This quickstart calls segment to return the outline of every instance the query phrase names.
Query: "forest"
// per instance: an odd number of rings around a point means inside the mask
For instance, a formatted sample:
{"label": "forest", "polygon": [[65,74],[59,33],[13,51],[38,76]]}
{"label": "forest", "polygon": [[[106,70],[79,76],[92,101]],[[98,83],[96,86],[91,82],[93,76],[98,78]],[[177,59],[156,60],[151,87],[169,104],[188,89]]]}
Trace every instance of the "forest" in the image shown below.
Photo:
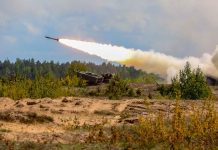
{"label": "forest", "polygon": [[88,63],[77,61],[62,63],[51,61],[43,61],[45,62],[36,61],[33,59],[24,60],[20,59],[16,59],[16,61],[12,62],[8,60],[2,61],[0,61],[0,77],[1,79],[6,78],[20,77],[28,79],[34,79],[38,76],[39,77],[63,78],[70,74],[75,70],[92,72],[97,74],[108,73],[116,74],[120,76],[121,78],[130,79],[136,79],[142,77],[149,76],[153,77],[158,78],[158,76],[153,74],[149,74],[141,70],[138,70],[133,67],[127,67],[122,65],[118,65],[110,63],[104,63],[97,65],[93,63]]}
{"label": "forest", "polygon": [[[87,87],[87,82],[83,79],[79,78],[75,72],[76,71],[86,71],[96,73],[96,74],[111,73],[118,77],[118,81],[122,86],[126,84],[125,88],[126,92],[122,92],[122,96],[135,96],[136,91],[134,91],[128,86],[130,82],[151,83],[156,83],[156,81],[161,79],[157,75],[151,74],[138,70],[133,67],[128,67],[119,65],[115,65],[110,63],[103,63],[98,65],[91,63],[86,63],[77,61],[73,61],[70,63],[60,63],[51,61],[49,62],[43,61],[45,62],[35,61],[34,59],[24,60],[18,59],[14,62],[10,62],[8,59],[2,62],[0,60],[0,97],[9,97],[13,99],[32,98],[42,98],[47,97],[54,98],[64,96],[108,96],[110,92],[107,87],[103,87],[104,90],[88,91],[86,87]],[[113,98],[118,98],[120,94],[117,96],[110,96]]]}

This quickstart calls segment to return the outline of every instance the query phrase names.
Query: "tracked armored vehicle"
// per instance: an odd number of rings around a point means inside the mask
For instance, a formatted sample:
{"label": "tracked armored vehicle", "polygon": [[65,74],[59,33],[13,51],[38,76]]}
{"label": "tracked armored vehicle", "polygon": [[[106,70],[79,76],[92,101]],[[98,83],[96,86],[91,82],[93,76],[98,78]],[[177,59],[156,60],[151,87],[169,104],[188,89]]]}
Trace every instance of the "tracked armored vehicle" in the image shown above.
{"label": "tracked armored vehicle", "polygon": [[96,85],[104,83],[108,83],[113,76],[114,75],[109,73],[105,74],[99,75],[89,72],[76,71],[78,77],[87,81],[88,85]]}
{"label": "tracked armored vehicle", "polygon": [[206,75],[206,80],[208,84],[208,85],[213,86],[218,86],[218,78],[214,77],[215,76]]}

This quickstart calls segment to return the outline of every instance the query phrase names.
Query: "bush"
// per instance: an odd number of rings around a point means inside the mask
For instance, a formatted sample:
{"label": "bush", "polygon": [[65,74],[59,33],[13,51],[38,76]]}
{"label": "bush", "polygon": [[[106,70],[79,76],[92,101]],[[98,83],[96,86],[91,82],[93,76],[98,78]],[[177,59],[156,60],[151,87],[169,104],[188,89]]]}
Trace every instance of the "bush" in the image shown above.
{"label": "bush", "polygon": [[17,77],[17,79],[9,81],[10,80],[6,81],[1,81],[0,94],[0,96],[5,97],[11,97],[13,99],[21,99],[26,97],[30,97],[29,96],[28,90],[31,84],[31,80],[25,79],[27,80],[18,79]]}
{"label": "bush", "polygon": [[142,91],[139,89],[137,89],[136,92],[137,96],[141,97],[140,96],[142,95]]}
{"label": "bush", "polygon": [[64,96],[70,93],[65,89],[64,89],[62,85],[61,80],[48,77],[37,77],[37,78],[33,80],[22,78],[17,78],[14,80],[8,80],[4,81],[0,80],[0,96],[3,97],[9,97],[16,100],[18,99],[27,98],[41,98],[48,97],[53,98],[61,96]]}
{"label": "bush", "polygon": [[38,78],[32,81],[32,83],[31,88],[29,90],[30,96],[31,94],[31,98],[42,98],[47,97],[54,98],[59,96],[63,94],[62,91],[63,93],[63,91],[61,87],[61,82],[58,80],[50,78]]}
{"label": "bush", "polygon": [[131,97],[135,97],[136,95],[136,93],[134,89],[132,88],[131,87],[128,91],[128,96]]}
{"label": "bush", "polygon": [[110,100],[111,99],[119,99],[123,96],[124,96],[128,95],[129,87],[128,83],[126,82],[127,81],[121,80],[119,76],[115,75],[111,81],[110,82],[107,88],[107,92],[106,92]]}

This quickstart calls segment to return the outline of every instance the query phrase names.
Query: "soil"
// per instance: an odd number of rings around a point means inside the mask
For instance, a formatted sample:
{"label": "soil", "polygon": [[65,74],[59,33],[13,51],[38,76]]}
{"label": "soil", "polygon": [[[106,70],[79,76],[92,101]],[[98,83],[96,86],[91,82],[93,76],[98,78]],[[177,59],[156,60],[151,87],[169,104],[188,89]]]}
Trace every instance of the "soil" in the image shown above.
{"label": "soil", "polygon": [[[158,114],[162,113],[164,116],[171,117],[175,106],[175,101],[171,100],[150,100],[136,99],[114,100],[109,100],[105,98],[92,98],[70,97],[62,97],[64,98],[52,99],[48,98],[32,100],[33,99],[25,99],[17,101],[7,98],[0,98],[0,138],[4,140],[17,141],[21,142],[26,141],[30,141],[40,143],[61,143],[65,144],[75,142],[84,142],[84,138],[88,136],[88,130],[84,130],[78,127],[90,126],[98,124],[103,124],[106,126],[127,124],[131,124],[137,122],[139,116],[148,117],[154,117]],[[181,109],[185,111],[187,116],[191,113],[195,107],[202,107],[204,101],[186,101],[188,100],[180,102]],[[218,112],[218,102],[215,102],[216,111]]]}

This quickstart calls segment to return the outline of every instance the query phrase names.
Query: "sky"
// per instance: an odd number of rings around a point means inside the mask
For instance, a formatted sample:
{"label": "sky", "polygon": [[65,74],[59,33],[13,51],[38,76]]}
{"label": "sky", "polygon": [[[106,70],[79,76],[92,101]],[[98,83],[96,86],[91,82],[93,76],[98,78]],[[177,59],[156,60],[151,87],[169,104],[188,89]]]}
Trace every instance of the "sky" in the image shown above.
{"label": "sky", "polygon": [[0,61],[5,59],[14,60],[17,58],[26,59],[33,58],[37,60],[52,60],[62,62],[77,60],[100,63],[103,60],[98,57],[89,55],[80,51],[67,47],[56,42],[45,39],[44,36],[51,36],[61,38],[65,38],[95,42],[122,46],[129,48],[140,49],[144,51],[154,50],[154,51],[181,58],[189,56],[200,56],[204,53],[212,53],[218,43],[218,0],[124,0],[36,0],[0,0]]}

